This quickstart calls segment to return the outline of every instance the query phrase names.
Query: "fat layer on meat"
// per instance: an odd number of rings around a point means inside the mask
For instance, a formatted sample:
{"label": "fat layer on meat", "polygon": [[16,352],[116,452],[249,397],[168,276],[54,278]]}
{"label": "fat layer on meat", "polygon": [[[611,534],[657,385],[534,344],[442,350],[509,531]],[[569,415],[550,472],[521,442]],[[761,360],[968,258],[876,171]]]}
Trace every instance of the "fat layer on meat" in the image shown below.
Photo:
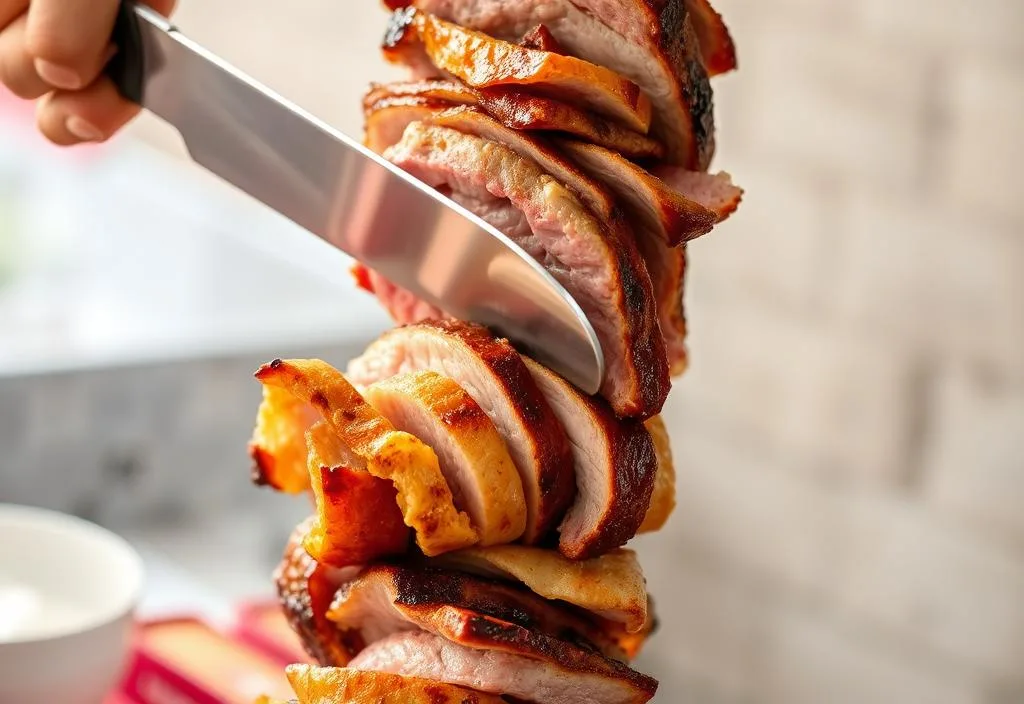
{"label": "fat layer on meat", "polygon": [[349,363],[348,372],[354,382],[365,386],[401,373],[428,370],[442,374],[459,384],[487,414],[505,441],[521,478],[527,503],[527,523],[523,541],[536,543],[555,527],[572,500],[574,485],[570,449],[564,431],[514,348],[507,341],[497,339],[482,326],[459,322],[424,321],[420,324],[398,328],[384,334],[360,356]]}
{"label": "fat layer on meat", "polygon": [[569,190],[528,160],[503,145],[442,127],[413,123],[407,128],[402,140],[385,153],[385,157],[429,185],[449,189],[453,198],[507,234],[547,268],[565,286],[586,313],[601,342],[608,368],[600,391],[620,416],[650,417],[660,411],[669,390],[668,361],[658,325],[651,281],[623,221],[600,222]]}
{"label": "fat layer on meat", "polygon": [[548,657],[536,658],[498,650],[485,650],[464,646],[428,632],[407,632],[393,635],[368,647],[351,663],[354,669],[392,673],[418,677],[428,677],[445,682],[510,696],[526,701],[550,704],[641,704],[650,700],[657,689],[657,682],[624,666],[610,668],[604,663],[592,662],[595,657],[575,653],[571,655],[556,645]]}

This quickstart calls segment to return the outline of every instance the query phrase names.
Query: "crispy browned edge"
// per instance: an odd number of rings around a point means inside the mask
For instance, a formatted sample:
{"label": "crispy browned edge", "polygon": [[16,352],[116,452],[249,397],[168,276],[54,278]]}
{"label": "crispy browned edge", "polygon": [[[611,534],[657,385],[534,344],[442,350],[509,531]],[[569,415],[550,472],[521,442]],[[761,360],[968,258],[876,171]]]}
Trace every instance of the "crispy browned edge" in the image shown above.
{"label": "crispy browned edge", "polygon": [[571,545],[563,535],[559,545],[560,551],[573,560],[587,559],[598,556],[623,545],[635,536],[645,517],[651,498],[657,472],[657,464],[653,442],[642,421],[635,419],[619,419],[603,399],[587,397],[580,394],[583,402],[589,405],[607,436],[611,450],[608,462],[611,472],[611,500],[604,508],[603,514],[590,533]]}
{"label": "crispy browned edge", "polygon": [[424,609],[423,614],[441,607],[463,609],[509,622],[570,643],[585,650],[598,652],[611,659],[624,660],[626,655],[619,644],[620,634],[606,620],[565,602],[547,600],[519,585],[426,565],[400,565],[384,563],[372,566],[341,588],[334,603],[340,605],[363,589],[384,588],[387,592],[388,598],[395,606]]}
{"label": "crispy browned edge", "polygon": [[[566,640],[544,633],[528,614],[517,613],[499,599],[491,605],[506,614],[514,615],[518,622],[508,621],[459,604],[467,596],[459,585],[466,577],[456,574],[451,582],[456,588],[433,589],[427,573],[406,572],[400,580],[396,578],[401,569],[380,567],[369,570],[350,584],[366,579],[393,578],[394,593],[390,595],[395,606],[412,623],[460,645],[481,650],[494,650],[550,662],[572,672],[600,675],[624,682],[639,692],[652,696],[657,688],[657,681],[632,669],[623,662],[605,656],[590,643]],[[347,583],[339,592],[340,596],[355,589]]]}
{"label": "crispy browned edge", "polygon": [[707,169],[715,152],[715,127],[713,109],[713,95],[708,74],[701,54],[699,40],[695,32],[684,0],[630,0],[634,2],[642,2],[653,12],[656,19],[651,28],[659,47],[667,58],[669,67],[678,80],[682,97],[691,118],[689,126],[693,141],[688,166],[702,171]]}
{"label": "crispy browned edge", "polygon": [[736,69],[738,64],[735,44],[721,14],[714,9],[708,0],[686,0],[687,7],[691,14],[693,24],[700,41],[702,54],[709,76],[713,77]]}
{"label": "crispy browned edge", "polygon": [[303,538],[309,531],[312,519],[307,519],[295,529],[285,550],[282,561],[275,571],[274,578],[280,602],[290,626],[298,636],[305,650],[316,662],[326,666],[345,666],[349,661],[353,653],[361,650],[364,645],[357,635],[340,633],[335,624],[327,618],[327,613],[336,593],[338,584],[330,576],[329,569],[320,565],[308,555],[303,545]]}

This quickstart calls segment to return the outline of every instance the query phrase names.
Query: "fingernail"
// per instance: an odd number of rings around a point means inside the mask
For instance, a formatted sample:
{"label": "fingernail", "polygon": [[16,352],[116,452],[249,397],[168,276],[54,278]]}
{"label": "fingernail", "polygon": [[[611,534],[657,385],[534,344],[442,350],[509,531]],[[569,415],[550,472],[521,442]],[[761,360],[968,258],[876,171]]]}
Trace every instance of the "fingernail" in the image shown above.
{"label": "fingernail", "polygon": [[80,140],[88,142],[95,142],[102,141],[104,137],[103,133],[92,124],[80,117],[76,116],[71,116],[66,121],[66,127],[69,132]]}
{"label": "fingernail", "polygon": [[80,76],[73,70],[38,58],[35,62],[36,71],[41,78],[52,86],[60,89],[71,90],[77,90],[83,87],[83,82]]}

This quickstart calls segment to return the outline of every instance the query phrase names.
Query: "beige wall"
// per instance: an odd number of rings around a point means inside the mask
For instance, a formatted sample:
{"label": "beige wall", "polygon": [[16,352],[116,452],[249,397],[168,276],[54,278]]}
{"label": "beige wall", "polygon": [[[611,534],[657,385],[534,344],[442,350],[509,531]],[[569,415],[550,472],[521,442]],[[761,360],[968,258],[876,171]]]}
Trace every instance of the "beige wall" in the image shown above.
{"label": "beige wall", "polygon": [[[1024,190],[1019,172],[1024,156],[1024,4],[1017,0],[778,0],[774,2],[718,0],[739,41],[742,71],[717,81],[721,148],[718,164],[749,190],[744,207],[731,223],[693,246],[689,298],[694,366],[667,408],[678,458],[680,507],[667,533],[640,543],[662,617],[662,631],[644,663],[664,679],[662,702],[1012,703],[1024,701]],[[384,21],[372,0],[286,3],[184,0],[180,21],[190,32],[319,114],[354,133],[359,129],[358,97],[365,82],[390,76],[373,51]]]}

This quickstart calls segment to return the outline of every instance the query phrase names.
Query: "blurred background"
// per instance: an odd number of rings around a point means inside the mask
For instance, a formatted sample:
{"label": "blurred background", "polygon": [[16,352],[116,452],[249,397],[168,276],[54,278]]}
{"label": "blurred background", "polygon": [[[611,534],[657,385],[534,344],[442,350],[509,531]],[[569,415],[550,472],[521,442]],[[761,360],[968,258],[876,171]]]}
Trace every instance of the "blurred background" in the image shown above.
{"label": "blurred background", "polygon": [[[1018,0],[860,0],[780,0],[770,3],[716,0],[739,44],[741,71],[715,81],[720,147],[714,168],[730,171],[748,193],[739,214],[693,246],[688,305],[693,368],[675,388],[665,412],[675,442],[679,506],[665,533],[637,541],[663,626],[639,666],[663,679],[659,702],[1016,704],[1024,701],[1024,190],[1018,169],[1024,161],[1024,5]],[[216,608],[236,598],[270,593],[269,573],[304,505],[249,487],[245,449],[260,392],[250,373],[275,356],[319,356],[340,365],[389,325],[377,306],[349,283],[343,259],[187,163],[173,134],[146,117],[108,146],[68,153],[48,148],[32,131],[30,109],[0,96],[0,499],[72,511],[114,528],[140,544],[151,563],[151,608]],[[361,132],[359,98],[367,82],[397,75],[379,60],[376,48],[386,18],[374,3],[183,0],[177,20],[189,34],[348,133]]]}

